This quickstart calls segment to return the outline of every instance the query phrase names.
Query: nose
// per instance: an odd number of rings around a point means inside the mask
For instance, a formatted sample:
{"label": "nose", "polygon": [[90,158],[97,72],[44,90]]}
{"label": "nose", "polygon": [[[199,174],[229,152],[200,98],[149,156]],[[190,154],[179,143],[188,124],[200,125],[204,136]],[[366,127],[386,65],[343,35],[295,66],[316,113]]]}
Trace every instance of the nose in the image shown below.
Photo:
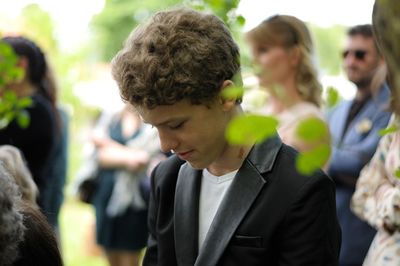
{"label": "nose", "polygon": [[172,150],[176,150],[177,147],[179,143],[177,137],[172,134],[171,133],[160,130],[159,131],[160,147],[162,151],[166,153],[171,151]]}

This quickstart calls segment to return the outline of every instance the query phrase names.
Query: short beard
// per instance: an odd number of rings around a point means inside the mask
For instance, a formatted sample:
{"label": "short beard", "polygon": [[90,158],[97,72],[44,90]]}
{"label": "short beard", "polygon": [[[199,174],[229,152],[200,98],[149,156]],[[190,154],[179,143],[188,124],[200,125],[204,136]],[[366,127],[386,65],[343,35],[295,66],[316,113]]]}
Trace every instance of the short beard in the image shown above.
{"label": "short beard", "polygon": [[370,87],[372,80],[373,79],[364,79],[366,78],[355,81],[352,81],[356,86],[358,90],[364,90]]}

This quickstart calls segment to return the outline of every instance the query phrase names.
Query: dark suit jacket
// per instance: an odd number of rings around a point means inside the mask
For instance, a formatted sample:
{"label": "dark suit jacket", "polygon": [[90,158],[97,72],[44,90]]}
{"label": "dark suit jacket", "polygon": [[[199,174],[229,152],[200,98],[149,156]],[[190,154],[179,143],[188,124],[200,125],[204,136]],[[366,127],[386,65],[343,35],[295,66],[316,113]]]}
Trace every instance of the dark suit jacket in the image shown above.
{"label": "dark suit jacket", "polygon": [[199,266],[226,265],[232,266],[273,265],[337,265],[340,246],[340,229],[336,216],[334,183],[321,170],[310,176],[302,176],[295,169],[296,152],[281,142],[278,136],[254,146],[235,177],[222,202],[211,225],[201,250],[198,253],[198,227],[199,195],[201,183],[201,171],[193,169],[190,165],[173,156],[159,165],[152,173],[152,187],[149,211],[149,225],[150,235],[143,265],[184,266],[194,265]]}

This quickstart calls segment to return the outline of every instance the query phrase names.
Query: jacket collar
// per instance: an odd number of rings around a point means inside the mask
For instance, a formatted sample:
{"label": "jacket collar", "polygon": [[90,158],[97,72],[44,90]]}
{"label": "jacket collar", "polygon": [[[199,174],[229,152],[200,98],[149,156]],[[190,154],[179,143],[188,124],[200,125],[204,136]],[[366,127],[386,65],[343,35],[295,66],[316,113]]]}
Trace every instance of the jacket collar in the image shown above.
{"label": "jacket collar", "polygon": [[262,176],[265,173],[271,171],[278,153],[283,144],[277,135],[259,144],[256,144],[252,149],[236,175],[221,204],[215,216],[199,254],[198,253],[198,222],[199,200],[201,181],[201,171],[193,169],[190,165],[186,163],[182,166],[178,176],[175,197],[175,211],[174,215],[175,235],[175,247],[178,265],[194,265],[199,266],[216,265],[237,228],[261,190],[268,180]]}

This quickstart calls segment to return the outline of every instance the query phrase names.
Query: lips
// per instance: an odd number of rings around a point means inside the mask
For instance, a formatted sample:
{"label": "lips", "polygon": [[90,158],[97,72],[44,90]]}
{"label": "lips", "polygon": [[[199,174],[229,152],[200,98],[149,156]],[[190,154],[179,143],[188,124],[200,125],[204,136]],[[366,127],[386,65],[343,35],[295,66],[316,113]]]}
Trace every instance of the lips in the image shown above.
{"label": "lips", "polygon": [[193,151],[189,151],[185,152],[174,152],[183,160],[188,160],[188,159],[190,156],[192,152]]}

